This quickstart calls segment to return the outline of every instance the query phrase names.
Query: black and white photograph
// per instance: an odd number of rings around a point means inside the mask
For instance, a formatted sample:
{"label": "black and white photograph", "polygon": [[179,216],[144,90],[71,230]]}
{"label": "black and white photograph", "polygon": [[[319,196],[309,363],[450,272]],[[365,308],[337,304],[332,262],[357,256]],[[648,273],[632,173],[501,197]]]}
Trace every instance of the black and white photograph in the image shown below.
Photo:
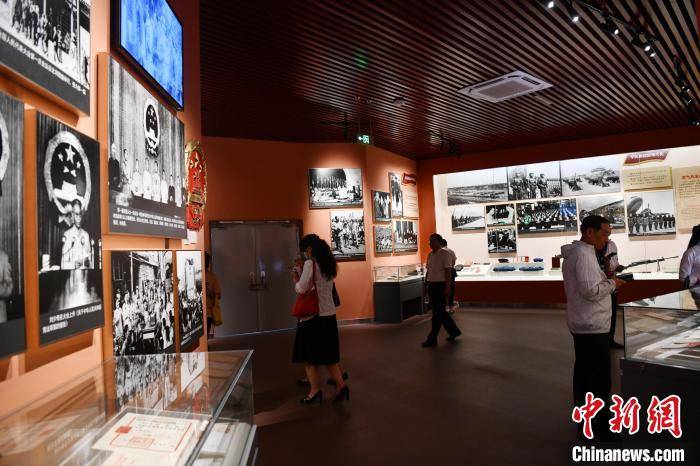
{"label": "black and white photograph", "polygon": [[516,205],[517,215],[517,228],[519,234],[536,233],[565,232],[574,232],[578,231],[577,215],[577,208],[575,199],[564,199],[560,200],[554,200],[520,203]]}
{"label": "black and white photograph", "polygon": [[23,246],[23,197],[22,193],[23,179],[23,156],[24,104],[0,92],[0,358],[24,350],[25,344],[24,293],[22,244]]}
{"label": "black and white photograph", "polygon": [[621,188],[620,177],[620,161],[617,155],[604,156],[565,160],[560,162],[563,192],[563,196],[574,196],[594,194],[615,193],[620,192]]}
{"label": "black and white photograph", "polygon": [[180,334],[180,350],[184,350],[196,343],[203,334],[203,325],[204,319],[202,294],[203,284],[202,252],[198,250],[191,251],[176,251],[176,260],[178,288]]}
{"label": "black and white photograph", "polygon": [[403,193],[401,176],[394,173],[389,173],[390,199],[391,218],[399,218],[403,216]]}
{"label": "black and white photograph", "polygon": [[507,167],[508,179],[508,200],[519,200],[540,199],[558,197],[562,196],[562,187],[560,169],[560,163],[557,161]]}
{"label": "black and white photograph", "polygon": [[489,253],[512,253],[517,251],[517,240],[515,228],[497,228],[488,230],[487,234],[488,250]]}
{"label": "black and white photograph", "polygon": [[390,203],[390,194],[386,192],[376,191],[372,191],[373,207],[373,216],[375,222],[388,222],[391,220]]}
{"label": "black and white photograph", "polygon": [[113,315],[112,320],[114,352],[115,356],[174,352],[175,329],[172,266],[172,251],[111,251]]}
{"label": "black and white photograph", "polygon": [[463,205],[461,206],[454,206],[450,208],[451,216],[451,221],[452,231],[457,231],[476,230],[485,228],[484,205]]}
{"label": "black and white photograph", "polygon": [[90,113],[90,71],[91,67],[90,36],[90,0],[0,0],[0,64],[4,65],[86,114]]}
{"label": "black and white photograph", "polygon": [[99,143],[52,118],[38,112],[37,117],[37,194],[38,234],[39,299],[40,311],[40,342],[45,343],[101,326],[104,322],[102,296],[102,250],[100,208],[100,182]]}
{"label": "black and white photograph", "polygon": [[674,198],[673,190],[665,190],[663,191],[656,191],[642,192],[626,196],[628,229],[629,237],[644,236],[651,236],[672,234],[676,234],[676,222]]}
{"label": "black and white photograph", "polygon": [[167,409],[168,405],[177,397],[178,390],[177,383],[178,375],[177,368],[178,354],[163,354],[156,357],[143,355],[133,355],[133,357],[115,359],[115,384],[117,409],[130,403],[146,409]]}
{"label": "black and white photograph", "polygon": [[418,249],[418,223],[413,220],[394,220],[393,223],[394,245],[394,252],[416,252]]}
{"label": "black and white photograph", "polygon": [[375,254],[389,254],[393,252],[392,229],[390,225],[374,225]]}
{"label": "black and white photograph", "polygon": [[610,221],[612,229],[622,229],[626,228],[624,201],[622,193],[617,195],[609,195],[586,197],[582,197],[577,200],[578,204],[579,218],[581,222],[587,217],[593,215],[599,215],[604,217]]}
{"label": "black and white photograph", "polygon": [[310,208],[361,207],[363,204],[363,189],[361,169],[357,168],[313,168],[309,170],[309,186]]}
{"label": "black and white photograph", "polygon": [[354,260],[364,260],[366,252],[365,239],[364,211],[360,209],[356,210],[344,210],[331,210],[330,215],[331,237],[331,247],[333,254],[337,259]]}
{"label": "black and white photograph", "polygon": [[161,104],[132,76],[114,60],[109,61],[109,146],[108,177],[110,214],[109,225],[110,232],[176,238],[186,238],[187,233],[185,220],[187,196],[186,186],[187,176],[184,153],[184,125],[165,106]]}
{"label": "black and white photograph", "polygon": [[493,205],[485,205],[486,219],[486,226],[494,226],[515,225],[515,204],[497,204]]}
{"label": "black and white photograph", "polygon": [[447,194],[448,206],[479,203],[503,201],[508,200],[506,169],[504,166],[500,168],[488,169],[454,173],[447,175]]}
{"label": "black and white photograph", "polygon": [[199,384],[195,382],[201,375],[203,373],[206,366],[206,353],[202,352],[192,352],[190,353],[181,353],[180,377],[181,389],[183,393],[190,388],[191,385],[196,388]]}

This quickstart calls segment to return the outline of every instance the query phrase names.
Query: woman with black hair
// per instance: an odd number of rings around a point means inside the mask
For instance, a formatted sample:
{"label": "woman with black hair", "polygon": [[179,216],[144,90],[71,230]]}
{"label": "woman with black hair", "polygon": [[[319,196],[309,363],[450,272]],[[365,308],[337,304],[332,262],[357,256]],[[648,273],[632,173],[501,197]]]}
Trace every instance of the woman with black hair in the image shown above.
{"label": "woman with black hair", "polygon": [[317,315],[301,318],[297,330],[294,346],[293,361],[306,363],[305,367],[310,386],[308,396],[300,400],[303,404],[321,403],[323,399],[318,368],[324,364],[335,382],[338,391],[333,402],[349,400],[349,389],[343,378],[339,362],[340,358],[338,332],[336,317],[336,308],[333,297],[333,280],[337,275],[337,264],[328,243],[313,233],[302,238],[300,245],[302,255],[305,259],[301,273],[296,268],[292,273],[296,291],[299,295],[315,288],[318,297],[319,311]]}
{"label": "woman with black hair", "polygon": [[700,285],[700,224],[693,227],[691,237],[687,249],[683,255],[680,263],[679,272],[679,278],[684,281],[686,286],[689,288]]}

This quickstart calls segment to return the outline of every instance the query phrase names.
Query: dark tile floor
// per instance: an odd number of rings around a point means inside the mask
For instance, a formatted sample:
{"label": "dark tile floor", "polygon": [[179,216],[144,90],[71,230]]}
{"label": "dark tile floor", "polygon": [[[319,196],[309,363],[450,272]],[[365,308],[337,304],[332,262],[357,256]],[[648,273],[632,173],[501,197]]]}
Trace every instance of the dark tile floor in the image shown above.
{"label": "dark tile floor", "polygon": [[[306,392],[294,383],[303,375],[302,366],[290,364],[293,333],[285,332],[224,338],[212,341],[211,350],[251,348],[255,350],[253,361],[256,421],[259,428],[260,465],[414,465],[473,464],[567,464],[575,434],[575,427],[570,419],[571,384],[573,348],[562,309],[534,309],[470,308],[454,315],[464,335],[454,344],[444,342],[442,333],[438,348],[424,349],[419,346],[429,329],[429,318],[418,317],[399,325],[366,324],[341,327],[341,353],[343,362],[350,375],[351,401],[340,405],[324,402],[322,406],[302,406],[297,402]],[[613,351],[613,392],[619,389],[619,359],[623,352]],[[323,390],[327,397],[333,396],[333,386]]]}

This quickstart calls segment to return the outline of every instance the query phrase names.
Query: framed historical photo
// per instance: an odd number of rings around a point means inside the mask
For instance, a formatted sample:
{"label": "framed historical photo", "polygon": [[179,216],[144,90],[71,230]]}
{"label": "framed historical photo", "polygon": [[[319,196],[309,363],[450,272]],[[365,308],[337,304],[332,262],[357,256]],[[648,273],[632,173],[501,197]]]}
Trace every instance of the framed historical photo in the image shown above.
{"label": "framed historical photo", "polygon": [[39,298],[40,318],[40,342],[46,343],[87,330],[102,326],[104,321],[102,297],[102,252],[100,206],[100,182],[99,143],[50,117],[37,112],[37,193],[38,233]]}
{"label": "framed historical photo", "polygon": [[400,175],[393,173],[389,173],[390,195],[390,202],[391,218],[398,218],[402,217],[403,213],[403,195],[402,188],[401,179]]}
{"label": "framed historical photo", "polygon": [[447,191],[447,200],[449,206],[502,201],[508,200],[508,186],[505,166],[500,168],[469,171],[450,174],[446,175]]}
{"label": "framed historical photo", "polygon": [[184,126],[166,107],[157,101],[129,72],[113,59],[107,58],[109,62],[108,123],[109,127],[108,170],[109,202],[109,232],[175,238],[186,238],[186,206],[187,200],[185,159]]}
{"label": "framed historical photo", "polygon": [[578,232],[577,211],[576,199],[560,199],[554,200],[541,201],[518,203],[516,207],[517,213],[517,226],[518,234],[561,232]]}
{"label": "framed historical photo", "polygon": [[673,190],[664,190],[662,191],[654,191],[640,192],[626,195],[628,230],[630,237],[653,236],[672,234],[676,234],[676,216]]}
{"label": "framed historical photo", "polygon": [[416,220],[393,220],[394,250],[396,252],[417,252],[418,248],[418,225]]}
{"label": "framed historical photo", "polygon": [[44,89],[48,93],[84,114],[90,114],[90,81],[91,61],[90,0],[0,0],[0,65],[8,68],[25,79]]}
{"label": "framed historical photo", "polygon": [[389,254],[393,252],[392,228],[391,225],[374,225],[375,254]]}
{"label": "framed historical photo", "polygon": [[488,230],[487,234],[488,252],[491,253],[512,253],[517,251],[517,237],[515,228],[496,228]]}
{"label": "framed historical photo", "polygon": [[578,198],[579,221],[583,221],[587,217],[593,215],[599,215],[604,217],[610,221],[612,229],[624,229],[626,225],[623,194],[612,194],[614,195],[591,196]]}
{"label": "framed historical photo", "polygon": [[563,194],[563,196],[574,196],[594,194],[616,193],[621,191],[620,174],[620,161],[617,155],[604,156],[565,160],[560,162]]}
{"label": "framed historical photo", "polygon": [[509,204],[502,204],[486,205],[485,208],[486,216],[485,220],[487,227],[496,226],[515,225],[515,205],[511,203]]}
{"label": "framed historical photo", "polygon": [[25,346],[23,248],[23,159],[24,104],[0,92],[0,358],[24,350]]}
{"label": "framed historical photo", "polygon": [[179,318],[180,326],[180,347],[181,351],[193,346],[203,334],[203,327],[204,317],[202,296],[203,292],[203,279],[202,254],[200,250],[186,251],[176,251],[176,261],[178,285]]}
{"label": "framed historical photo", "polygon": [[113,316],[112,320],[114,351],[114,356],[175,352],[175,327],[172,270],[172,251],[111,251]]}
{"label": "framed historical photo", "polygon": [[345,207],[361,207],[363,204],[363,186],[362,182],[361,169],[357,168],[311,168],[309,171],[309,188],[310,208],[315,209]]}
{"label": "framed historical photo", "polygon": [[484,207],[481,205],[470,205],[454,206],[450,207],[452,231],[461,231],[476,230],[485,228]]}
{"label": "framed historical photo", "polygon": [[540,199],[556,197],[561,197],[562,193],[562,188],[560,168],[560,162],[547,162],[516,166],[507,167],[508,185],[508,200],[519,200]]}
{"label": "framed historical photo", "polygon": [[342,209],[340,210],[331,210],[330,215],[331,237],[331,247],[333,254],[337,259],[352,260],[364,260],[366,255],[365,238],[364,211],[360,209]]}
{"label": "framed historical photo", "polygon": [[374,222],[391,222],[390,199],[390,194],[386,192],[378,191],[372,191],[373,210],[373,214]]}

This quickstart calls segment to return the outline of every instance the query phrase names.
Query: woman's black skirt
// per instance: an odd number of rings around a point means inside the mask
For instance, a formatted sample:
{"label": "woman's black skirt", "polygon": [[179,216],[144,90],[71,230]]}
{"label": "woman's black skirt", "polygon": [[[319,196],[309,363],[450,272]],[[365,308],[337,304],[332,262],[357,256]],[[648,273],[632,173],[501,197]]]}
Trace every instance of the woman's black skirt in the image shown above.
{"label": "woman's black skirt", "polygon": [[336,315],[330,316],[316,316],[309,320],[298,323],[294,345],[293,358],[293,362],[298,363],[307,363],[311,365],[326,365],[338,363],[340,359],[339,350],[339,342]]}

